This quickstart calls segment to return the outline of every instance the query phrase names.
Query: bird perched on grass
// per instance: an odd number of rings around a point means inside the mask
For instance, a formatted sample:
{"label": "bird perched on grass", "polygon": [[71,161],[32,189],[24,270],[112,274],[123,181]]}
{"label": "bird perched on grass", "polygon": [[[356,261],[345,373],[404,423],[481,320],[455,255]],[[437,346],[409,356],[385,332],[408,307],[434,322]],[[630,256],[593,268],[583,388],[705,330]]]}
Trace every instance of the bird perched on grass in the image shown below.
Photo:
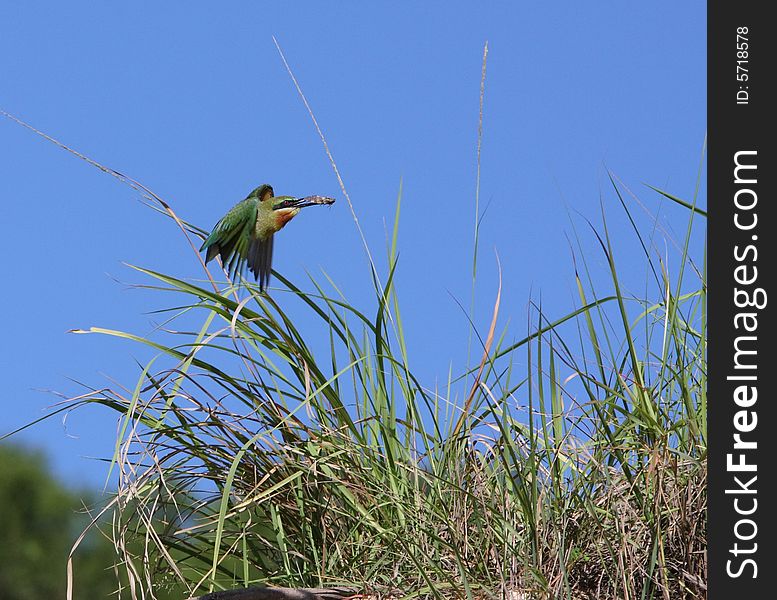
{"label": "bird perched on grass", "polygon": [[270,278],[274,235],[299,213],[302,208],[315,205],[332,205],[335,199],[316,195],[299,198],[288,196],[274,196],[273,187],[265,183],[252,191],[247,197],[232,208],[216,225],[199,250],[206,251],[206,263],[218,255],[231,278],[242,272],[246,264],[259,282],[260,290],[265,290]]}

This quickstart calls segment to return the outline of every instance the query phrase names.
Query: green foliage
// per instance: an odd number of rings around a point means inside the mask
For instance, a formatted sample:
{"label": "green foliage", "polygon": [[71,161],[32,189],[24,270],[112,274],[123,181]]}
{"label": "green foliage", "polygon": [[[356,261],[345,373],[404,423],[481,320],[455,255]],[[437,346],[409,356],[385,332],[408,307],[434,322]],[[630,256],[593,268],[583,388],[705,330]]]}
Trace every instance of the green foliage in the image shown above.
{"label": "green foliage", "polygon": [[[0,596],[5,600],[34,600],[64,597],[66,585],[66,564],[73,542],[89,521],[80,510],[95,500],[89,495],[68,490],[53,478],[41,455],[16,446],[6,445],[0,446],[0,514],[2,518],[0,529]],[[79,599],[107,599],[116,588],[116,577],[113,571],[113,545],[95,530],[81,545],[75,559],[76,585],[80,588]]]}
{"label": "green foliage", "polygon": [[[134,597],[193,594],[257,584],[315,587],[344,582],[377,596],[494,598],[515,592],[518,598],[702,598],[706,590],[706,259],[700,266],[691,247],[693,227],[707,215],[696,202],[653,188],[688,216],[683,240],[661,240],[656,222],[644,233],[620,187],[612,178],[611,204],[621,207],[645,258],[641,265],[629,265],[626,282],[605,212],[590,232],[601,253],[592,260],[577,229],[572,237],[578,306],[560,318],[546,315],[541,304],[532,304],[529,333],[516,343],[506,343],[507,331],[498,331],[501,283],[496,287],[493,313],[485,336],[473,326],[470,340],[479,340],[478,359],[440,389],[415,377],[395,284],[399,201],[383,285],[364,238],[375,295],[370,307],[354,307],[338,290],[311,277],[308,291],[275,274],[283,286],[266,295],[253,285],[219,285],[209,271],[206,285],[139,268],[150,291],[175,297],[168,319],[150,338],[98,327],[83,332],[121,337],[158,353],[143,368],[131,394],[120,386],[77,398],[67,409],[92,401],[116,411],[121,421],[112,467],[120,474],[117,494],[111,504],[118,563]],[[194,250],[205,232],[181,220],[166,203],[141,184],[62,146],[142,193],[154,209],[174,219]],[[646,274],[639,294],[631,293],[637,268]]]}
{"label": "green foliage", "polygon": [[[374,306],[361,311],[311,277],[309,293],[276,274],[283,286],[268,295],[253,286],[205,287],[143,268],[149,289],[177,297],[164,333],[152,339],[106,329],[88,330],[147,345],[160,353],[144,368],[132,394],[104,389],[87,399],[117,410],[123,421],[114,459],[121,476],[115,505],[116,541],[126,575],[138,588],[157,595],[172,588],[197,593],[255,584],[319,586],[345,582],[382,595],[396,592],[432,597],[488,596],[519,590],[536,598],[703,596],[705,576],[706,336],[706,276],[688,254],[695,202],[677,201],[690,209],[686,238],[671,265],[646,243],[615,181],[612,188],[645,252],[646,289],[656,297],[626,295],[606,221],[595,233],[612,284],[601,294],[582,252],[575,252],[580,307],[551,322],[538,305],[533,307],[534,332],[509,346],[498,331],[499,290],[487,334],[482,336],[478,362],[440,389],[427,387],[412,374],[394,279],[397,253],[392,243],[385,285],[375,284]],[[307,311],[319,325],[299,330],[291,311]]]}

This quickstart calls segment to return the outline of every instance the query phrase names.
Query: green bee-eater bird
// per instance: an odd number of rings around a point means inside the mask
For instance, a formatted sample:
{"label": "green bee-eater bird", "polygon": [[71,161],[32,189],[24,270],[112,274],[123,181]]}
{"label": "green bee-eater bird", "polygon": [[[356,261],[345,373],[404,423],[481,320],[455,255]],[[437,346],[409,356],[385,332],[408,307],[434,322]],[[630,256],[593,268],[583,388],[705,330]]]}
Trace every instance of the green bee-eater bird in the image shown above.
{"label": "green bee-eater bird", "polygon": [[219,254],[222,263],[234,280],[235,275],[242,272],[246,264],[259,282],[261,290],[265,290],[270,278],[273,247],[273,236],[298,214],[302,208],[314,205],[327,205],[336,202],[333,198],[314,196],[299,198],[288,196],[274,196],[273,187],[264,183],[252,191],[245,199],[234,206],[216,225],[199,250],[207,252],[205,260],[206,264]]}

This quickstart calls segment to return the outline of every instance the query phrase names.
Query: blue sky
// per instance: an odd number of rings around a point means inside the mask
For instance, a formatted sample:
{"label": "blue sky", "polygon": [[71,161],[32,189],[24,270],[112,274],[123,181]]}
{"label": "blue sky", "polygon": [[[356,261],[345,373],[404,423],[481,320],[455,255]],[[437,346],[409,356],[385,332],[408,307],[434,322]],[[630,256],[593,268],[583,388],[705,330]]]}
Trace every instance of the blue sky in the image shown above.
{"label": "blue sky", "polygon": [[[369,307],[368,266],[355,226],[320,141],[272,42],[277,37],[324,131],[374,255],[384,265],[386,229],[391,227],[400,178],[403,184],[398,283],[412,361],[428,385],[465,366],[468,321],[455,299],[468,307],[470,295],[479,91],[483,45],[489,43],[479,206],[488,207],[481,226],[476,323],[485,331],[497,286],[496,249],[503,273],[502,324],[515,339],[525,336],[527,301],[541,294],[546,312],[564,315],[576,305],[568,236],[578,214],[598,222],[602,200],[611,216],[622,265],[637,264],[635,285],[644,280],[643,261],[626,231],[607,178],[608,168],[681,238],[683,216],[642,185],[649,182],[687,199],[694,194],[706,128],[706,3],[694,2],[617,3],[429,2],[303,2],[286,9],[279,3],[135,3],[131,4],[28,2],[5,6],[0,21],[0,106],[81,152],[144,183],[169,202],[181,216],[207,229],[254,186],[269,181],[278,194],[336,196],[332,209],[310,209],[280,234],[275,246],[275,268],[298,283],[324,269],[357,306]],[[115,382],[134,387],[138,366],[152,355],[119,340],[65,333],[72,328],[100,326],[148,334],[156,321],[148,312],[165,306],[164,299],[127,286],[145,280],[122,263],[131,263],[185,278],[201,278],[201,270],[172,224],[141,205],[135,192],[4,118],[0,120],[0,216],[5,273],[0,301],[5,323],[0,362],[2,377],[0,434],[42,416],[57,399],[50,390],[71,396],[83,390],[74,380],[97,388]],[[78,484],[101,485],[107,466],[91,457],[111,456],[116,430],[116,416],[97,407],[43,422],[17,438],[46,450],[61,477]],[[702,231],[693,239],[701,249]]]}

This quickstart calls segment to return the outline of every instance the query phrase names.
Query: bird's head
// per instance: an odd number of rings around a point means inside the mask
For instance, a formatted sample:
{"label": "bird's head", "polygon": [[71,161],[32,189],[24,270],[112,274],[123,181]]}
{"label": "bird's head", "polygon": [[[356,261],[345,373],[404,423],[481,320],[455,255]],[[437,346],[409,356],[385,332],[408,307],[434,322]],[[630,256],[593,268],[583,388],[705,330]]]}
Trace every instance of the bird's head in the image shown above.
{"label": "bird's head", "polygon": [[274,215],[276,215],[276,227],[281,228],[299,213],[302,208],[315,205],[327,205],[332,204],[336,201],[332,198],[320,196],[310,196],[299,198],[288,196],[280,196],[272,198],[272,206]]}

